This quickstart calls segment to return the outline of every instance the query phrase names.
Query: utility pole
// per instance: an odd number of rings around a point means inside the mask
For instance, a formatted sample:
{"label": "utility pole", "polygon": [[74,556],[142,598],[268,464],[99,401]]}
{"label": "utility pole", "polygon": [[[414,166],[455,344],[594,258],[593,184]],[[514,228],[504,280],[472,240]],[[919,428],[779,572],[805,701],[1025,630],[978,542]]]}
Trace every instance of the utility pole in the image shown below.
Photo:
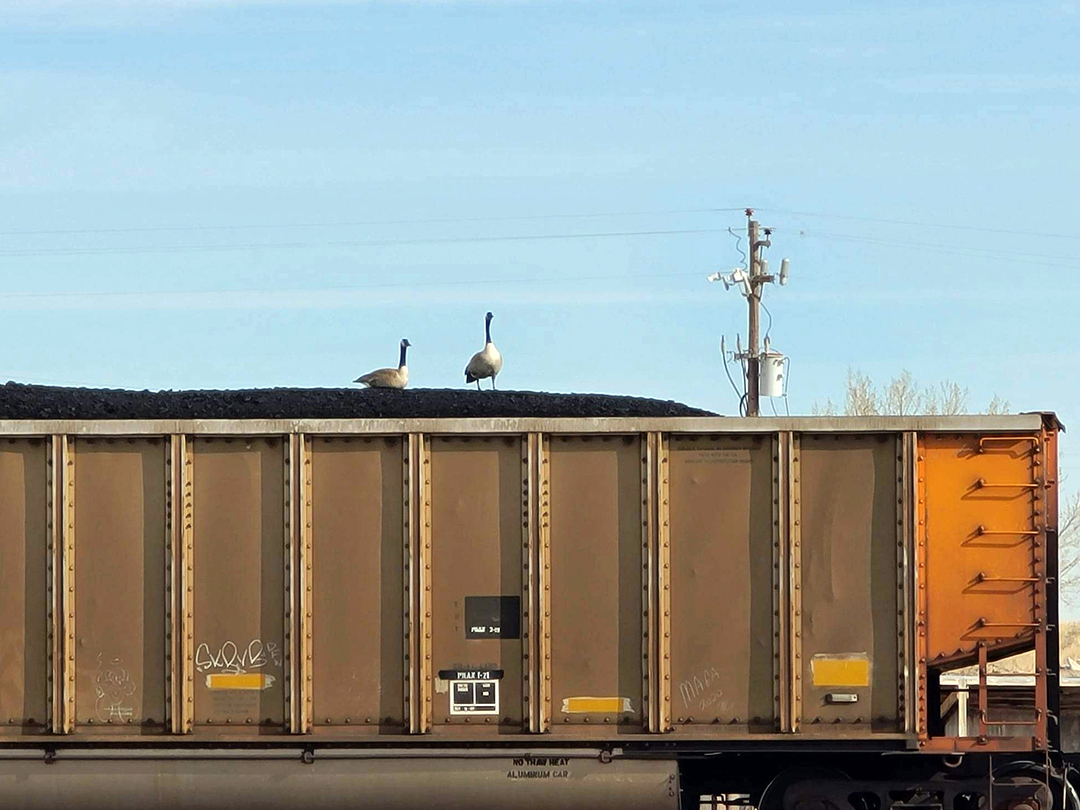
{"label": "utility pole", "polygon": [[[765,284],[777,282],[782,286],[787,284],[789,269],[789,259],[783,259],[778,277],[768,273],[768,265],[762,255],[763,249],[771,246],[772,227],[761,228],[754,218],[754,209],[746,208],[748,242],[747,269],[738,267],[727,273],[715,272],[706,277],[708,281],[721,281],[726,289],[738,289],[748,302],[748,344],[744,353],[740,342],[737,352],[732,354],[733,360],[746,363],[745,387],[740,391],[732,378],[728,375],[736,394],[740,397],[740,412],[749,417],[760,417],[762,352],[759,319],[762,306],[762,291]],[[774,397],[786,396],[787,359],[768,345],[769,337],[766,333],[764,352],[766,364],[766,396]],[[728,361],[722,342],[721,349],[725,357],[725,368]]]}
{"label": "utility pole", "polygon": [[760,298],[758,278],[760,274],[758,233],[759,223],[753,219],[753,210],[748,207],[745,211],[748,221],[748,233],[749,255],[748,269],[750,293],[747,297],[749,312],[748,341],[747,392],[746,413],[748,417],[756,417],[760,415],[760,405],[759,322]]}

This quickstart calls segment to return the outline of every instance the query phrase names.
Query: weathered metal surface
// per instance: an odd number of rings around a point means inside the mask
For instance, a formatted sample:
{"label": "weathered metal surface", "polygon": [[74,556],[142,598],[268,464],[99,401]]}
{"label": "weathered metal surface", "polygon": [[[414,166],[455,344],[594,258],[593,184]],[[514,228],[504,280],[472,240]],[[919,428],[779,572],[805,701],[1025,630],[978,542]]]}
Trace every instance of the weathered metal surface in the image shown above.
{"label": "weathered metal surface", "polygon": [[[1038,680],[1035,724],[1020,736],[993,736],[984,741],[929,737],[926,668],[973,660],[982,639],[988,657],[1033,648],[1040,671],[1050,666],[1045,580],[1053,574],[1056,456],[1054,428],[1028,430],[1027,416],[992,421],[936,420],[935,424],[990,424],[992,432],[919,434],[915,420],[897,420],[906,430],[869,433],[876,420],[767,420],[802,432],[774,432],[737,420],[671,420],[672,434],[654,420],[599,420],[592,435],[571,435],[583,420],[364,420],[337,424],[428,427],[433,434],[118,435],[49,422],[40,437],[0,439],[0,571],[21,570],[22,586],[2,593],[0,633],[22,633],[23,675],[0,684],[0,728],[11,739],[52,731],[118,742],[165,731],[226,742],[263,734],[309,733],[311,742],[434,733],[441,743],[485,737],[518,742],[551,730],[569,739],[717,738],[887,740],[918,733],[927,750],[1027,750],[1045,745],[1050,707],[1045,675]],[[109,660],[139,659],[140,667],[123,668],[138,689],[137,703],[119,702],[111,724],[85,712],[99,700],[94,650],[119,635],[123,651]],[[499,672],[499,714],[450,714],[445,671],[460,664]],[[499,622],[497,634],[471,627],[469,605]],[[517,637],[503,637],[501,622],[515,599]],[[32,663],[42,674],[35,697],[25,674]],[[963,635],[974,625],[976,637],[965,653]],[[966,586],[954,579],[971,562]],[[495,431],[465,435],[477,423]],[[980,550],[967,558],[972,532]]]}
{"label": "weathered metal surface", "polygon": [[913,569],[915,553],[915,461],[918,439],[915,433],[903,433],[896,454],[896,567],[901,580],[896,587],[896,687],[900,703],[896,706],[903,721],[903,730],[908,733],[915,733],[917,663],[915,659],[915,606]]}
{"label": "weathered metal surface", "polygon": [[433,656],[432,652],[434,607],[432,578],[431,505],[430,437],[422,434],[409,435],[414,455],[415,473],[413,483],[416,488],[412,494],[416,504],[417,592],[418,640],[418,654],[416,660],[417,699],[419,715],[419,732],[428,734],[433,728],[434,693]]}
{"label": "weathered metal surface", "polygon": [[280,733],[286,729],[283,618],[285,610],[284,553],[285,548],[283,443],[280,438],[260,438],[244,440],[196,439],[194,443],[193,485],[194,583],[194,720],[198,733],[229,732],[235,734],[246,728]]}
{"label": "weathered metal surface", "polygon": [[417,437],[411,435],[403,439],[402,452],[402,532],[405,555],[402,572],[403,596],[402,604],[404,633],[403,644],[404,655],[403,678],[403,712],[409,732],[417,734],[420,730],[420,689],[418,673],[420,627],[419,616],[419,511],[418,507],[419,499]]}
{"label": "weathered metal surface", "polygon": [[896,543],[900,484],[897,479],[897,454],[902,448],[895,435],[822,436],[803,433],[799,453],[800,473],[801,545],[793,577],[801,586],[802,615],[793,630],[801,632],[802,732],[815,735],[830,734],[839,725],[867,726],[867,731],[900,731],[896,626],[899,583]]}
{"label": "weathered metal surface", "polygon": [[540,436],[528,433],[521,444],[522,486],[521,492],[523,513],[521,534],[522,554],[521,570],[522,580],[522,648],[523,654],[522,677],[522,696],[528,731],[535,733],[539,731],[539,692],[540,672],[539,667],[537,577],[539,537],[538,511],[539,477],[538,469]]}
{"label": "weathered metal surface", "polygon": [[48,728],[48,641],[51,631],[48,626],[47,575],[48,529],[47,456],[50,448],[44,439],[10,439],[0,441],[0,568],[3,576],[0,600],[0,734],[41,733]]}
{"label": "weathered metal surface", "polygon": [[178,434],[217,436],[232,434],[257,436],[302,433],[321,435],[452,433],[483,435],[494,433],[521,434],[531,432],[572,435],[591,434],[625,434],[651,432],[701,433],[856,432],[884,433],[905,431],[998,433],[1037,432],[1042,428],[1043,417],[1040,413],[990,416],[838,417],[806,417],[741,419],[720,417],[544,418],[351,419],[235,420],[0,420],[0,435],[44,435],[53,434],[135,436]]}
{"label": "weathered metal surface", "polygon": [[[931,729],[920,727],[921,745],[929,750],[1018,750],[1046,748],[1048,713],[1046,562],[1056,535],[1056,458],[1049,458],[1053,437],[1040,432],[996,436],[951,434],[921,436],[919,447],[919,476],[926,491],[919,518],[925,525],[923,611],[926,628],[922,654],[928,667],[942,668],[974,660],[979,664],[980,680],[977,734],[966,738],[934,737]],[[994,735],[989,730],[997,725],[987,712],[986,666],[988,659],[1024,649],[1035,649],[1034,711],[1024,720],[1010,720],[1007,733]]]}
{"label": "weathered metal surface", "polygon": [[[284,587],[282,625],[282,670],[285,726],[292,733],[303,733],[299,710],[301,673],[296,671],[301,668],[299,664],[299,644],[297,615],[299,611],[298,572],[301,539],[298,517],[300,500],[298,470],[300,463],[300,453],[299,446],[302,440],[302,433],[286,436],[282,443],[282,472],[284,547],[282,561],[283,565],[282,580]],[[253,678],[251,683],[259,683]]]}
{"label": "weathered metal surface", "polygon": [[[311,436],[301,435],[294,437],[294,454],[296,458],[296,469],[294,481],[297,502],[294,511],[296,545],[295,564],[296,596],[293,601],[294,621],[286,623],[288,628],[295,627],[296,641],[294,645],[297,657],[298,705],[295,710],[297,733],[310,734],[314,729],[314,626],[313,622],[314,570],[312,535],[313,477]],[[398,538],[398,552],[400,555],[400,538]]]}
{"label": "weathered metal surface", "polygon": [[786,655],[781,680],[786,680],[786,692],[788,700],[787,716],[782,719],[782,729],[792,733],[799,732],[802,718],[804,661],[802,655],[803,589],[801,575],[802,522],[801,489],[801,434],[792,432],[786,435],[786,474],[787,486],[785,503],[787,507],[786,524],[787,539],[781,564],[781,569],[787,588],[787,609],[780,612],[786,614],[787,624],[786,631],[783,635]]}
{"label": "weathered metal surface", "polygon": [[643,625],[646,629],[645,641],[655,637],[656,643],[649,645],[651,661],[645,661],[646,697],[653,696],[649,703],[649,730],[653,732],[666,732],[672,728],[672,696],[674,685],[672,681],[672,599],[675,588],[671,555],[671,498],[672,476],[670,438],[658,433],[655,437],[657,459],[655,493],[650,490],[649,496],[655,502],[655,515],[650,513],[650,520],[656,524],[655,548],[648,549],[650,564],[655,560],[656,577],[652,577],[647,569],[650,594],[643,617]]}
{"label": "weathered metal surface", "polygon": [[138,727],[144,732],[165,731],[166,673],[165,607],[166,465],[168,445],[163,438],[98,440],[88,438],[75,440],[74,473],[78,505],[75,515],[75,540],[78,562],[75,573],[76,650],[75,719],[79,732],[104,733]]}
{"label": "weathered metal surface", "polygon": [[741,733],[778,730],[778,714],[774,696],[774,676],[779,674],[774,650],[773,547],[773,463],[770,437],[708,436],[678,437],[671,439],[670,468],[672,682],[672,713],[675,730],[696,733]]}
{"label": "weathered metal surface", "polygon": [[[475,726],[490,734],[515,730],[520,731],[526,726],[522,685],[524,607],[521,574],[523,563],[522,525],[527,513],[523,510],[522,439],[518,437],[487,437],[479,438],[433,438],[430,445],[431,495],[432,666],[434,670],[433,719],[435,726]],[[449,670],[497,671],[497,711],[455,714],[451,712],[452,682],[438,675]]]}
{"label": "weathered metal surface", "polygon": [[311,444],[311,562],[313,566],[311,601],[313,722],[320,732],[335,727],[355,733],[365,730],[399,733],[405,728],[402,638],[404,631],[402,564],[404,552],[402,507],[402,440],[398,437],[336,438],[314,437]]}
{"label": "weathered metal surface", "polygon": [[1031,436],[987,443],[972,435],[935,435],[922,437],[926,491],[923,515],[926,536],[927,650],[928,664],[938,666],[948,661],[972,659],[980,642],[999,648],[1032,638],[1039,619],[1035,607],[1042,584],[1026,581],[1037,573],[1034,564],[1035,543],[1041,541],[1043,528],[1040,435]]}
{"label": "weathered metal surface", "polygon": [[288,759],[106,759],[89,761],[62,756],[52,765],[30,760],[6,761],[0,779],[0,805],[33,810],[67,807],[76,796],[80,810],[229,810],[236,808],[338,810],[386,810],[436,807],[502,810],[560,807],[569,810],[655,810],[678,807],[679,787],[675,762],[618,759],[608,762],[554,751],[549,754],[491,757],[449,754],[420,763],[401,758],[400,752],[384,752],[363,758],[349,752],[320,752],[312,764],[304,764],[298,751]]}
{"label": "weathered metal surface", "polygon": [[540,704],[538,728],[541,733],[550,731],[553,716],[552,709],[551,589],[551,457],[550,436],[541,436],[538,440],[538,454],[536,462],[538,527],[537,577],[538,601],[537,619],[538,625],[537,633]]}
{"label": "weathered metal surface", "polygon": [[57,569],[56,585],[59,596],[57,603],[60,619],[57,661],[59,665],[58,690],[56,701],[58,722],[53,729],[66,734],[75,731],[76,673],[76,596],[75,591],[76,575],[74,443],[73,437],[65,435],[54,438],[53,442],[56,459],[55,490]]}
{"label": "weathered metal surface", "polygon": [[[551,496],[551,624],[552,729],[573,725],[644,726],[641,661],[642,641],[642,566],[641,439],[637,436],[607,436],[599,437],[559,437],[552,439],[550,456]],[[570,699],[577,697],[617,698],[621,711],[596,711],[594,704],[584,703],[578,709]]]}
{"label": "weathered metal surface", "polygon": [[180,664],[173,677],[181,684],[176,692],[181,706],[176,714],[180,731],[186,735],[194,731],[195,689],[195,653],[196,649],[194,623],[194,487],[193,483],[194,463],[194,440],[189,436],[175,436],[173,440],[174,463],[181,489],[180,499],[177,504],[179,529],[174,535],[175,541],[179,543],[179,572],[175,579],[179,591],[178,606],[178,620],[174,625],[174,631],[180,636],[176,647]]}

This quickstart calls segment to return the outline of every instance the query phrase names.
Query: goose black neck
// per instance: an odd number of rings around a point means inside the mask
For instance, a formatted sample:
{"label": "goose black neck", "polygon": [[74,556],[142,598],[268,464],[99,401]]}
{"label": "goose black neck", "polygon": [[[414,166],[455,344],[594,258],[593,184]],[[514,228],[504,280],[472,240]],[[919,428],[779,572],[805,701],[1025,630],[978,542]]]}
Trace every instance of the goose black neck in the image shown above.
{"label": "goose black neck", "polygon": [[399,367],[406,366],[406,357],[407,345],[402,344],[400,348],[400,356]]}
{"label": "goose black neck", "polygon": [[485,319],[485,337],[486,343],[491,343],[490,326],[491,319]]}

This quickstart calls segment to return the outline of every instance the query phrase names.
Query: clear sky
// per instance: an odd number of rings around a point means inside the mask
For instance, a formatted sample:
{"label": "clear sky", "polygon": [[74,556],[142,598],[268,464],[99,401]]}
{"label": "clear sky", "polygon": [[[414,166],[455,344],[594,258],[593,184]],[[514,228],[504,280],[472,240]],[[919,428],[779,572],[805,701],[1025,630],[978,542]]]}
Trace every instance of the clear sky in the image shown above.
{"label": "clear sky", "polygon": [[790,410],[802,414],[827,397],[842,398],[846,368],[853,365],[882,381],[907,368],[923,383],[951,378],[970,388],[973,408],[999,394],[1017,409],[1051,409],[1080,426],[1078,133],[1080,129],[1080,4],[1067,2],[809,3],[451,0],[317,3],[280,0],[0,0],[0,379],[154,388],[346,384],[363,371],[396,361],[398,339],[408,336],[413,386],[463,386],[462,367],[483,342],[483,313],[491,308],[506,388],[627,393],[670,398],[731,414],[737,408],[717,352],[720,335],[745,334],[745,303],[704,277],[739,263],[728,227],[744,227],[740,207],[755,206],[762,224],[777,227],[768,259],[792,258],[792,283],[767,292],[774,344],[792,357]]}

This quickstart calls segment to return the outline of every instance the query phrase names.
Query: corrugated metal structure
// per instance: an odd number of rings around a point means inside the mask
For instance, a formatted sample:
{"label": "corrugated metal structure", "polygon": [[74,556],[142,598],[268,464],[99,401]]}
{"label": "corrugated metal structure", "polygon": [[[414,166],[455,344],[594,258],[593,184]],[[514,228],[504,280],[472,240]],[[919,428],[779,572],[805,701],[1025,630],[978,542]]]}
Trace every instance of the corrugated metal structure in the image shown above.
{"label": "corrugated metal structure", "polygon": [[[712,418],[149,421],[0,421],[0,650],[3,656],[0,731],[7,755],[32,771],[35,750],[62,763],[79,752],[126,751],[123,771],[143,752],[157,765],[128,783],[205,784],[199,752],[224,746],[252,773],[285,773],[259,759],[297,750],[329,771],[372,750],[431,752],[425,768],[456,751],[486,751],[506,786],[538,751],[586,756],[567,790],[598,773],[654,780],[664,800],[676,801],[676,765],[683,753],[796,747],[939,752],[1034,752],[1053,748],[1056,595],[1057,429],[1053,416],[747,420]],[[969,663],[986,662],[1025,649],[1036,653],[1033,711],[1001,737],[984,711],[968,737],[949,736],[941,723],[938,673]],[[29,788],[0,775],[0,800]],[[101,781],[94,768],[73,762],[62,772]],[[560,765],[544,764],[542,780],[558,789]],[[365,779],[359,765],[344,779]]]}

